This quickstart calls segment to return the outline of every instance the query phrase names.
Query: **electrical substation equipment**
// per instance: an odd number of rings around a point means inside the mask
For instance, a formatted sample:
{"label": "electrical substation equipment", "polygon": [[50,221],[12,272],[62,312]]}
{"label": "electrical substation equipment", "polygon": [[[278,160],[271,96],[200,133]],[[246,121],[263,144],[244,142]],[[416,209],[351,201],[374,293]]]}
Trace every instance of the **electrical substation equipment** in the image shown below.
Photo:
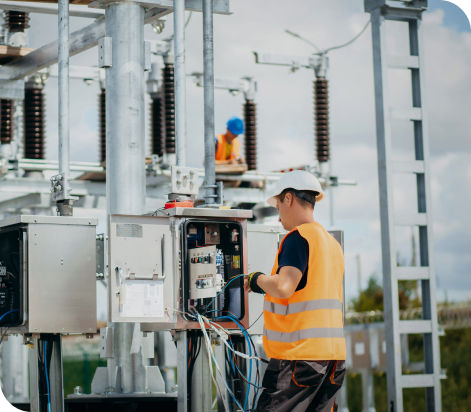
{"label": "electrical substation equipment", "polygon": [[8,333],[96,333],[96,254],[95,241],[97,220],[92,219],[69,217],[19,215],[0,221],[0,328],[8,328]]}
{"label": "electrical substation equipment", "polygon": [[45,98],[43,89],[45,82],[45,76],[38,75],[34,75],[26,82],[24,92],[24,157],[28,159],[45,159],[45,129]]}
{"label": "electrical substation equipment", "polygon": [[[111,315],[111,322],[140,322],[143,331],[150,331],[170,329],[195,329],[200,327],[195,316],[195,312],[214,320],[229,313],[246,327],[248,318],[247,301],[243,286],[243,274],[247,272],[246,237],[246,220],[252,216],[251,211],[230,209],[186,208],[176,207],[159,212],[157,216],[137,216],[111,215],[109,225],[109,268]],[[229,322],[219,322],[227,327],[231,327]]]}
{"label": "electrical substation equipment", "polygon": [[4,23],[3,27],[6,32],[6,42],[8,46],[17,47],[22,47],[26,46],[28,42],[28,38],[25,30],[30,27],[30,20],[29,13],[24,12],[20,11],[8,10],[4,10]]}
{"label": "electrical substation equipment", "polygon": [[285,66],[290,67],[293,72],[302,68],[312,69],[315,75],[315,79],[313,84],[314,90],[314,124],[316,143],[315,141],[317,159],[319,163],[324,163],[328,162],[330,158],[329,127],[329,109],[327,72],[329,64],[329,60],[326,52],[320,52],[309,57],[291,56],[278,55],[265,53],[254,52],[256,64],[263,64]]}
{"label": "electrical substation equipment", "polygon": [[[245,101],[243,105],[243,114],[245,127],[244,136],[245,159],[248,170],[257,170],[257,133],[256,126],[257,122],[256,115],[256,107],[255,98],[257,91],[257,82],[254,78],[246,76],[238,80],[222,79],[214,78],[214,89],[228,90],[232,95],[236,95],[242,93]],[[195,72],[191,74],[195,84],[199,87],[204,87],[203,73]]]}

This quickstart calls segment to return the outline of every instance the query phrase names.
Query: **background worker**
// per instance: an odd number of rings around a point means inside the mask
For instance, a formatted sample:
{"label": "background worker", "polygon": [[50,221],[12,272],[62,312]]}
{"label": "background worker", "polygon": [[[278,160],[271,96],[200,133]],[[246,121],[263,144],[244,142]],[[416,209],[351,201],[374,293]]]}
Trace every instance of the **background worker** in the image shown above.
{"label": "background worker", "polygon": [[316,177],[306,171],[294,171],[283,176],[278,182],[273,196],[267,202],[278,209],[280,222],[289,233],[282,240],[271,275],[254,272],[248,276],[245,286],[248,291],[265,293],[264,314],[264,333],[263,342],[265,353],[270,359],[262,383],[264,388],[257,405],[257,411],[272,412],[330,411],[336,410],[335,397],[341,386],[345,375],[346,346],[343,334],[343,285],[344,259],[340,244],[319,223],[314,221],[313,212],[315,202],[321,200],[323,196],[321,185]]}
{"label": "background worker", "polygon": [[226,125],[227,129],[225,134],[217,135],[215,139],[215,159],[216,165],[225,164],[235,164],[246,163],[240,155],[240,149],[241,143],[237,137],[244,132],[244,121],[238,117],[234,116],[229,119]]}

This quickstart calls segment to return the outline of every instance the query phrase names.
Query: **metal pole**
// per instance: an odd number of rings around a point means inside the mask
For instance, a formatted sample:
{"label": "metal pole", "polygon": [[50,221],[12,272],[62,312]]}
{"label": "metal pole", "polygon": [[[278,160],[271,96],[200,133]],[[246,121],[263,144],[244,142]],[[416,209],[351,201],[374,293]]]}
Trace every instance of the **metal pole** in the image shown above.
{"label": "metal pole", "polygon": [[[69,167],[69,144],[70,140],[69,135],[69,0],[58,0],[58,64],[59,68],[58,91],[59,115],[59,173],[62,177],[60,195],[57,201],[58,211],[61,216],[72,215],[72,208],[70,196]],[[38,358],[31,358],[30,366],[31,398],[31,408],[32,412],[43,410],[43,405],[46,401],[40,396],[39,387],[40,381],[47,381],[47,410],[55,412],[64,412],[63,379],[61,343],[61,334],[44,334],[38,339],[34,339],[36,354],[39,346],[43,347],[46,376],[40,376]]]}
{"label": "metal pole", "polygon": [[[131,3],[110,3],[106,9],[106,35],[112,39],[112,65],[106,73],[106,171],[107,214],[132,214],[139,215],[144,212],[145,196],[146,190],[145,185],[144,106],[145,87],[144,76],[144,7]],[[128,393],[144,391],[142,351],[131,354],[132,341],[141,337],[140,332],[133,334],[135,325],[131,323],[114,324],[114,358],[108,363],[109,375],[113,377],[108,383],[109,391]]]}
{"label": "metal pole", "polygon": [[[188,353],[187,331],[183,330],[178,332],[176,336],[177,342],[177,361],[178,363],[177,368],[178,390],[177,407],[178,412],[186,412],[189,410],[188,399],[188,364],[187,366]],[[204,351],[204,348],[201,349]]]}
{"label": "metal pole", "polygon": [[[63,381],[62,359],[61,346],[61,334],[41,334],[39,338],[33,338],[34,349],[30,351],[29,364],[30,362],[30,406],[31,412],[39,412],[46,410],[53,412],[64,412]],[[41,346],[43,354],[42,362],[44,363],[44,375],[40,376],[39,361],[40,358],[38,354],[39,348]],[[49,395],[44,396],[45,392]],[[40,381],[42,383],[40,389]]]}
{"label": "metal pole", "polygon": [[0,349],[0,357],[2,366],[0,371],[2,380],[1,390],[10,403],[29,403],[28,370],[28,347],[23,344],[23,337],[20,335],[10,335],[7,341],[4,341]]}
{"label": "metal pole", "polygon": [[203,0],[203,43],[204,65],[204,141],[205,155],[204,159],[205,173],[205,186],[206,190],[205,197],[206,204],[211,204],[215,203],[215,180],[215,151],[214,138],[215,134],[214,119],[214,61],[213,38],[213,0]]}
{"label": "metal pole", "polygon": [[174,45],[175,63],[174,67],[175,71],[175,120],[176,142],[176,162],[178,166],[185,166],[186,162],[185,157],[186,123],[186,81],[185,58],[185,0],[174,0]]}
{"label": "metal pole", "polygon": [[190,410],[193,412],[206,412],[212,410],[212,381],[209,368],[210,359],[203,340],[199,356],[195,361],[194,370],[191,381],[191,406]]}
{"label": "metal pole", "polygon": [[69,132],[69,0],[59,0],[58,7],[58,22],[59,28],[58,51],[58,70],[59,68],[58,84],[59,96],[58,94],[59,111],[58,115],[59,119],[59,172],[63,177],[64,198],[68,198],[70,193],[70,186],[69,177],[70,173],[69,166],[70,139]]}

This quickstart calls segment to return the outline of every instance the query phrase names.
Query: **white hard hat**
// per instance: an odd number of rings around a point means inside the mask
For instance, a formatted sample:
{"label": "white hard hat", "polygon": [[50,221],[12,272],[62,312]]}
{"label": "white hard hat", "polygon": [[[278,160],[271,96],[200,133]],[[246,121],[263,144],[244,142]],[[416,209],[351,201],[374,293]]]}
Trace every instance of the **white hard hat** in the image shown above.
{"label": "white hard hat", "polygon": [[285,174],[276,183],[271,196],[267,199],[267,203],[272,207],[276,207],[276,196],[280,195],[285,189],[291,188],[297,190],[312,191],[320,193],[316,197],[316,201],[320,201],[324,196],[320,182],[314,175],[306,171],[297,170]]}

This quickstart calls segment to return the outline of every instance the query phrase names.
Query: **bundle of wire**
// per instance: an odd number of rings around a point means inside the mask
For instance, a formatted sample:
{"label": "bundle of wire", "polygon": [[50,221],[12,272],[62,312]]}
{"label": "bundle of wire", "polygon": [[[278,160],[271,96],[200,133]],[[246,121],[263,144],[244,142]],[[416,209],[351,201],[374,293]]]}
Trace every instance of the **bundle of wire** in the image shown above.
{"label": "bundle of wire", "polygon": [[51,412],[51,402],[50,391],[49,376],[48,365],[50,361],[52,354],[52,348],[50,344],[48,348],[47,341],[43,340],[42,344],[38,344],[38,351],[39,371],[40,377],[45,376],[45,389],[44,386],[44,380],[40,379],[39,387],[41,392],[41,396],[44,396],[44,391],[46,392],[47,402],[47,412]]}
{"label": "bundle of wire", "polygon": [[[233,277],[225,284],[223,288],[211,301],[204,309],[204,315],[197,312],[195,308],[192,308],[192,313],[185,313],[199,323],[202,335],[208,355],[210,375],[227,412],[232,410],[228,404],[220,386],[218,382],[215,378],[215,371],[224,383],[225,388],[237,407],[244,412],[249,412],[254,410],[259,390],[263,388],[260,385],[260,362],[264,360],[259,358],[255,345],[249,333],[241,324],[235,315],[228,311],[224,311],[226,315],[218,317],[211,321],[206,315],[210,313],[221,312],[220,310],[208,310],[214,303],[219,295],[222,294],[231,282],[246,275],[242,274]],[[229,379],[238,379],[240,376],[247,385],[245,397],[243,406],[234,393],[227,381],[228,377],[224,375],[216,359],[207,327],[218,335],[225,346],[226,356],[226,364],[229,363]],[[216,321],[230,321],[237,325],[245,340],[249,353],[248,355],[235,348],[231,337],[231,333]],[[200,335],[193,333],[189,334],[188,343],[188,352],[189,356],[188,363],[189,380],[192,374],[195,362],[201,348]],[[250,408],[249,406],[250,386],[254,387],[254,392]],[[245,362],[248,361],[248,377],[240,370],[245,368]],[[251,383],[252,377],[253,362],[255,362],[255,383]],[[217,370],[213,370],[213,364]],[[236,360],[239,359],[240,363]]]}
{"label": "bundle of wire", "polygon": [[[222,379],[229,394],[237,407],[245,412],[253,411],[260,387],[259,384],[260,375],[259,370],[259,359],[256,352],[255,346],[250,336],[246,330],[234,316],[230,315],[217,318],[219,320],[229,320],[238,326],[246,340],[249,353],[248,355],[235,349],[230,339],[230,332],[216,322],[210,320],[206,317],[199,314],[196,314],[203,336],[208,354],[210,372],[215,386],[224,405],[226,411],[231,411],[227,403],[218,382],[214,377],[213,364],[215,365],[216,371]],[[212,348],[211,341],[206,325],[219,336],[226,347],[226,350],[232,355],[229,357],[231,364],[231,369],[233,374],[238,373],[244,380],[247,384],[247,389],[243,407],[227,382],[227,378],[223,373],[217,361]],[[246,377],[241,370],[237,362],[234,362],[235,356],[248,361],[248,376]],[[254,386],[254,396],[252,401],[252,405],[249,409],[249,403],[250,385]],[[251,383],[252,375],[252,364],[255,360],[256,376],[255,384]],[[252,347],[254,351],[254,356],[252,353]]]}

